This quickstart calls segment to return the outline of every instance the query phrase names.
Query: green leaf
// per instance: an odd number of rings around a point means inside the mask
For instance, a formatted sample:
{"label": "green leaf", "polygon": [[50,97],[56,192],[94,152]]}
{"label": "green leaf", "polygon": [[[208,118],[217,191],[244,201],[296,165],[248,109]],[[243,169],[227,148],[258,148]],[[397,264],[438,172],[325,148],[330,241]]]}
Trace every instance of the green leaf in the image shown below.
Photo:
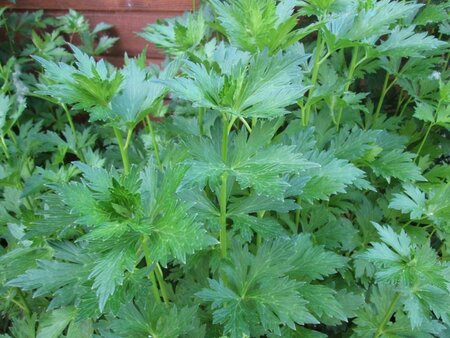
{"label": "green leaf", "polygon": [[383,243],[372,242],[372,247],[362,254],[363,258],[375,264],[377,268],[376,277],[377,282],[390,284],[399,289],[398,297],[403,304],[413,330],[430,321],[431,311],[445,323],[450,323],[450,311],[444,304],[450,302],[450,293],[447,287],[448,281],[447,267],[439,261],[436,253],[428,244],[422,245],[415,245],[403,230],[398,235],[389,227],[384,227],[374,223]]}
{"label": "green leaf", "polygon": [[161,20],[157,20],[157,22],[149,25],[144,28],[144,32],[137,34],[140,36],[153,43],[159,48],[161,48],[170,55],[179,55],[192,49],[199,45],[207,34],[207,27],[205,18],[202,10],[195,13],[186,12],[183,16]]}
{"label": "green leaf", "polygon": [[[299,66],[305,59],[305,55],[298,47],[294,47],[285,52],[279,52],[271,57],[267,50],[249,57],[247,53],[238,52],[235,48],[220,43],[213,53],[210,68],[205,60],[201,63],[195,63],[187,60],[183,69],[186,77],[165,81],[177,97],[193,102],[194,106],[213,109],[219,112],[241,117],[275,118],[290,113],[285,107],[295,103],[303,94],[307,88],[301,84],[297,74],[300,70]],[[277,96],[277,100],[270,99]]]}
{"label": "green leaf", "polygon": [[[111,110],[113,115],[118,118],[120,122],[126,124],[128,128],[132,128],[150,113],[157,115],[159,110],[158,105],[162,104],[162,100],[167,92],[166,86],[157,81],[157,77],[150,78],[145,69],[140,68],[135,60],[130,60],[126,66],[122,70],[123,81],[121,90],[111,99]],[[180,63],[174,61],[167,66],[160,76],[163,78],[169,78],[174,76]]]}
{"label": "green leaf", "polygon": [[[429,323],[424,323],[421,327],[415,328],[411,328],[408,319],[400,309],[399,304],[395,304],[392,308],[392,301],[396,296],[395,291],[389,285],[383,284],[371,288],[370,303],[357,313],[358,315],[355,320],[356,326],[354,330],[358,337],[367,338],[371,338],[378,333],[385,337],[397,337],[401,336],[414,337],[431,337],[435,335],[439,336],[442,332],[444,328],[440,323],[434,320],[430,320]],[[393,312],[395,312],[395,317],[394,321],[390,321]],[[386,322],[386,317],[389,320]]]}
{"label": "green leaf", "polygon": [[409,57],[425,57],[424,53],[432,50],[441,48],[447,44],[424,32],[416,33],[414,32],[415,26],[410,26],[406,28],[395,27],[392,31],[387,40],[381,42],[377,49],[382,55]]}
{"label": "green leaf", "polygon": [[421,219],[422,215],[426,213],[426,198],[425,194],[416,187],[410,184],[406,184],[408,185],[404,185],[404,194],[400,194],[398,193],[394,194],[394,197],[390,203],[388,207],[399,210],[403,213],[410,213],[412,219]]}
{"label": "green leaf", "polygon": [[40,319],[39,327],[36,338],[59,338],[64,330],[75,317],[75,312],[74,308],[62,308],[60,309],[54,310],[48,315]]}
{"label": "green leaf", "polygon": [[121,74],[102,60],[96,62],[93,57],[89,57],[76,47],[71,45],[76,59],[76,67],[61,63],[57,63],[49,61],[37,56],[33,57],[45,68],[45,75],[50,83],[39,85],[38,94],[53,97],[59,102],[73,106],[74,109],[81,109],[91,113],[91,120],[108,120],[109,105],[112,98],[116,93],[121,85],[122,79]]}
{"label": "green leaf", "polygon": [[159,304],[149,301],[149,297],[140,297],[134,304],[131,302],[122,306],[119,311],[116,318],[111,317],[103,324],[114,332],[115,337],[125,337],[130,336],[138,338],[156,337],[167,338],[186,336],[194,336],[199,329],[199,323],[196,317],[196,307],[184,307],[179,309],[174,305],[165,305]]}
{"label": "green leaf", "polygon": [[337,269],[342,269],[346,267],[347,263],[347,259],[331,251],[327,251],[321,246],[314,245],[309,235],[303,234],[297,236],[293,242],[293,249],[295,253],[294,257],[295,267],[291,270],[290,275],[295,277],[297,279],[308,281],[317,280],[321,280],[325,277],[333,274],[337,272]]}
{"label": "green leaf", "polygon": [[395,149],[387,152],[382,152],[379,157],[369,164],[375,174],[385,178],[389,182],[392,177],[393,177],[405,182],[418,181],[424,180],[420,170],[414,163],[415,154],[405,152],[400,149]]}
{"label": "green leaf", "polygon": [[[215,182],[224,172],[235,178],[242,189],[253,188],[257,194],[282,200],[289,185],[283,175],[298,174],[307,169],[319,167],[316,163],[308,161],[297,151],[295,146],[289,146],[280,144],[266,145],[270,140],[270,136],[275,132],[273,124],[268,123],[255,126],[250,136],[245,129],[241,129],[236,135],[231,135],[228,150],[229,155],[226,162],[222,161],[218,151],[219,145],[211,140],[202,138],[189,140],[188,148],[194,159],[186,162],[190,167],[184,179],[183,185],[190,184],[204,186],[208,180]],[[210,151],[204,152],[204,148]]]}
{"label": "green leaf", "polygon": [[[344,40],[359,41],[365,44],[374,44],[381,36],[390,32],[390,27],[401,19],[408,17],[416,11],[421,5],[419,4],[386,0],[371,2],[364,6],[360,6],[356,3],[350,3],[345,12],[330,17],[326,24],[327,34],[331,34],[337,41],[341,40],[340,44],[336,45],[335,48],[354,45],[354,43],[348,45]],[[331,37],[327,37],[329,40]]]}
{"label": "green leaf", "polygon": [[19,338],[36,338],[36,333],[37,315],[38,314],[34,313],[30,316],[25,315],[23,318],[12,318],[12,324],[9,329],[12,336],[6,334],[4,338],[12,338],[10,337]]}
{"label": "green leaf", "polygon": [[6,123],[6,119],[9,111],[12,104],[12,101],[10,97],[2,93],[0,93],[0,131],[4,134],[2,130]]}
{"label": "green leaf", "polygon": [[[164,265],[170,260],[175,259],[185,262],[187,254],[191,254],[198,250],[217,243],[217,241],[208,235],[200,223],[195,219],[195,215],[188,213],[190,205],[184,203],[177,197],[176,192],[182,179],[185,174],[185,169],[180,167],[167,171],[163,177],[155,173],[155,167],[151,162],[143,172],[141,190],[143,195],[148,197],[144,201],[144,205],[147,205],[146,217],[140,226],[140,230],[149,237],[149,248],[152,253],[152,259],[159,261]],[[158,186],[158,189],[152,197],[153,188]]]}
{"label": "green leaf", "polygon": [[308,157],[309,160],[320,164],[320,168],[307,170],[306,175],[311,177],[303,189],[301,196],[304,200],[312,201],[318,199],[328,200],[330,196],[339,193],[345,193],[348,186],[355,185],[362,181],[365,175],[363,171],[357,168],[352,164],[345,160],[335,158],[332,152],[325,152],[311,152]]}
{"label": "green leaf", "polygon": [[448,14],[449,4],[448,2],[449,1],[437,4],[433,4],[429,3],[421,9],[419,13],[414,19],[414,24],[419,25],[426,25],[432,23],[437,23],[442,22],[448,20]]}
{"label": "green leaf", "polygon": [[113,295],[117,286],[122,284],[124,279],[124,270],[133,271],[137,258],[133,246],[127,250],[121,249],[113,249],[106,255],[100,258],[94,266],[88,278],[94,279],[93,288],[96,289],[96,294],[99,301],[99,310],[102,312],[109,297]]}
{"label": "green leaf", "polygon": [[91,320],[73,320],[69,325],[67,332],[67,338],[89,338],[93,336],[94,330],[93,325]]}
{"label": "green leaf", "polygon": [[267,333],[272,332],[280,334],[280,325],[286,325],[293,329],[296,323],[316,323],[317,321],[305,308],[306,302],[297,291],[301,284],[286,277],[285,273],[291,268],[289,258],[290,250],[286,250],[285,242],[278,240],[271,244],[267,242],[261,247],[256,257],[249,253],[246,248],[242,249],[235,248],[230,254],[231,262],[225,270],[228,282],[226,287],[222,281],[209,280],[209,288],[200,291],[197,296],[204,300],[212,303],[214,323],[224,324],[224,334],[228,334],[233,338],[245,335],[251,336],[251,327],[258,326]]}
{"label": "green leaf", "polygon": [[415,117],[423,121],[428,122],[435,122],[434,112],[434,108],[429,104],[424,102],[418,102],[416,105],[414,116]]}
{"label": "green leaf", "polygon": [[230,253],[230,261],[224,269],[227,280],[226,286],[222,281],[210,280],[208,288],[196,294],[204,300],[212,303],[214,322],[224,324],[224,332],[232,337],[253,336],[255,327],[260,327],[266,333],[280,334],[280,324],[295,329],[295,324],[316,323],[316,318],[310,313],[309,308],[320,315],[326,313],[330,316],[345,320],[343,312],[333,297],[333,291],[311,286],[310,288],[318,293],[326,293],[333,306],[325,310],[325,304],[310,297],[310,305],[304,298],[301,291],[308,293],[308,286],[303,281],[309,281],[322,278],[327,275],[335,273],[335,269],[346,266],[346,259],[330,252],[326,252],[323,248],[314,246],[307,235],[302,235],[289,239],[280,239],[264,242],[255,255],[249,253],[247,247],[241,248],[233,247]]}
{"label": "green leaf", "polygon": [[227,3],[216,0],[210,0],[211,5],[217,14],[217,18],[226,34],[232,45],[242,50],[253,52],[260,51],[267,47],[272,52],[286,48],[300,39],[307,34],[302,30],[295,30],[297,24],[298,14],[294,14],[296,2],[291,0],[283,0],[278,3],[272,0],[235,0]]}

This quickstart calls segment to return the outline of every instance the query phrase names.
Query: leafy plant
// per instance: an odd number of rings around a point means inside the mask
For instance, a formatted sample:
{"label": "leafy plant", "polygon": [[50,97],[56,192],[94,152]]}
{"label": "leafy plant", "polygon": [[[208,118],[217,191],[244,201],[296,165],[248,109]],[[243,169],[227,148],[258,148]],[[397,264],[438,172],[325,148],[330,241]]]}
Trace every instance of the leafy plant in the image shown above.
{"label": "leafy plant", "polygon": [[147,66],[146,51],[134,58],[125,56],[122,68],[98,57],[117,40],[104,34],[110,25],[103,23],[91,30],[88,21],[76,10],[58,18],[45,18],[42,12],[16,14],[5,8],[0,11],[0,25],[6,38],[0,45],[0,298],[0,334],[4,337],[306,337],[445,337],[450,335],[450,249],[449,120],[450,87],[448,65],[449,3],[379,0],[342,1],[338,0],[210,0],[198,10],[151,24],[138,34],[166,52],[167,58],[161,66]]}

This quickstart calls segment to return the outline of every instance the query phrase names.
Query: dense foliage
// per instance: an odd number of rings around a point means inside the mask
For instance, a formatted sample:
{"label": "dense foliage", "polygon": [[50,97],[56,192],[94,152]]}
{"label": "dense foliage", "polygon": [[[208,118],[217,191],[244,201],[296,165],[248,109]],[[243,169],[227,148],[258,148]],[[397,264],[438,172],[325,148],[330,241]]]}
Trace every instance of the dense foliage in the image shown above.
{"label": "dense foliage", "polygon": [[2,338],[145,337],[450,337],[450,86],[448,66],[449,2],[373,0],[210,0],[200,10],[149,25],[140,36],[157,45],[168,55],[162,67],[146,65],[146,50],[136,58],[126,57],[120,69],[97,57],[117,41],[104,33],[110,26],[102,23],[92,30],[84,17],[74,11],[60,18],[43,18],[42,12],[15,14],[4,8],[0,12],[4,39],[0,46],[0,185],[0,285]]}

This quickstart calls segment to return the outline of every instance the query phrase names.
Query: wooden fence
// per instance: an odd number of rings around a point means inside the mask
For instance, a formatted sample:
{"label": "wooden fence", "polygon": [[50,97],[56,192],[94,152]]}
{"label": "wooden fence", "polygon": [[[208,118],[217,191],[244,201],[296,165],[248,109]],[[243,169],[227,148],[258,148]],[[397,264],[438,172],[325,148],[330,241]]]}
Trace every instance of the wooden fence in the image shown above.
{"label": "wooden fence", "polygon": [[163,58],[163,54],[151,44],[134,33],[141,31],[147,25],[154,22],[158,19],[179,15],[188,10],[192,10],[193,0],[17,0],[15,5],[5,0],[0,0],[0,5],[6,5],[18,11],[29,11],[43,9],[47,15],[53,15],[57,16],[66,14],[69,9],[73,9],[81,12],[89,21],[92,27],[96,24],[103,21],[114,25],[114,29],[111,30],[111,35],[118,36],[120,39],[110,51],[107,56],[111,63],[120,64],[125,51],[131,56],[134,56],[141,52],[144,47],[148,46],[147,54],[149,61],[159,63]]}

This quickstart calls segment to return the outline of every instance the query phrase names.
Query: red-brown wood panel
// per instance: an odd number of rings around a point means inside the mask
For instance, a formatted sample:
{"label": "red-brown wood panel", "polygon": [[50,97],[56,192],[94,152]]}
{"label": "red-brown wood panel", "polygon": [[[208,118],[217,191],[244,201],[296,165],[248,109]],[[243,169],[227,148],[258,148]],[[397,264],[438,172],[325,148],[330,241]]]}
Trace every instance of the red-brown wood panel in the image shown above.
{"label": "red-brown wood panel", "polygon": [[[83,15],[88,19],[92,27],[101,22],[106,22],[111,24],[115,27],[108,32],[109,35],[121,38],[107,54],[121,56],[126,52],[131,56],[137,55],[148,45],[147,54],[149,58],[163,58],[163,53],[152,44],[135,33],[141,32],[145,26],[156,21],[156,20],[182,14],[182,12],[131,12],[127,13],[113,12],[87,11],[83,11]],[[65,14],[65,11],[52,11],[44,12],[48,15],[53,15],[57,16]]]}
{"label": "red-brown wood panel", "polygon": [[[164,56],[160,50],[150,43],[142,38],[137,36],[136,33],[142,31],[145,26],[157,20],[179,15],[188,10],[192,10],[192,0],[17,0],[17,4],[12,4],[8,1],[4,0],[0,0],[0,6],[10,6],[13,10],[22,11],[43,9],[46,15],[52,15],[56,16],[63,15],[70,9],[74,9],[83,13],[89,21],[92,27],[103,21],[111,24],[115,27],[108,34],[112,36],[118,36],[120,39],[112,49],[107,53],[108,59],[117,64],[118,64],[126,51],[129,56],[136,56],[148,45],[147,55],[150,60],[160,63]],[[201,0],[196,0],[197,7]]]}
{"label": "red-brown wood panel", "polygon": [[20,9],[43,9],[64,10],[69,8],[81,11],[87,10],[108,11],[182,11],[192,9],[192,0],[16,0],[17,3],[14,5],[10,2],[6,0],[0,0],[0,5],[4,6],[5,5]]}

